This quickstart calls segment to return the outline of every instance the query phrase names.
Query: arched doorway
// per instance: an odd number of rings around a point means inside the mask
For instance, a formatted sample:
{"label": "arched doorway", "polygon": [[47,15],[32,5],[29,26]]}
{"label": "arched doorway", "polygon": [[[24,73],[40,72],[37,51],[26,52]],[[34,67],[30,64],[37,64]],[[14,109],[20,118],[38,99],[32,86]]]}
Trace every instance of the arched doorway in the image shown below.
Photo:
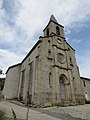
{"label": "arched doorway", "polygon": [[67,78],[64,74],[61,74],[59,80],[60,92],[60,97],[61,101],[64,101],[66,98],[66,90]]}

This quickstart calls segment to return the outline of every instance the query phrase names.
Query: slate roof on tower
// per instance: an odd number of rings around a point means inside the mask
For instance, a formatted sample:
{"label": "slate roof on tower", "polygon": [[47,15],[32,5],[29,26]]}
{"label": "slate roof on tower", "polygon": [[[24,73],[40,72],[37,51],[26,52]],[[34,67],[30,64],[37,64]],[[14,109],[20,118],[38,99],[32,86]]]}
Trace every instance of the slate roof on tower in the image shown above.
{"label": "slate roof on tower", "polygon": [[58,23],[55,17],[53,16],[55,15],[51,15],[49,22],[52,21]]}
{"label": "slate roof on tower", "polygon": [[46,27],[45,27],[43,31],[49,26],[50,22],[53,22],[58,25],[64,28],[64,26],[58,23],[55,17],[53,16],[55,15],[51,15],[49,22]]}

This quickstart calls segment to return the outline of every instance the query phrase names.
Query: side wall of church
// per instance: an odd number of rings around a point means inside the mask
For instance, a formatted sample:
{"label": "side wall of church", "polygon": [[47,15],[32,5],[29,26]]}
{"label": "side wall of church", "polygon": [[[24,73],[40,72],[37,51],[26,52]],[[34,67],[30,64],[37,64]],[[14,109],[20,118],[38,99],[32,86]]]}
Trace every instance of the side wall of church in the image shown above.
{"label": "side wall of church", "polygon": [[19,77],[20,73],[20,65],[12,67],[8,70],[6,77],[4,87],[3,92],[5,99],[13,99],[17,98],[18,89],[19,83],[19,79],[20,75]]}
{"label": "side wall of church", "polygon": [[[39,90],[41,86],[40,85],[40,79],[41,81],[40,77],[40,73],[41,75],[40,70],[40,59],[39,61],[40,57],[40,44],[42,43],[39,43],[29,56],[25,59],[25,62],[24,60],[21,67],[20,76],[20,82],[18,94],[18,99],[21,95],[22,99],[22,101],[26,103],[28,102],[28,96],[29,98],[29,103],[32,103],[33,104],[38,102],[40,98],[39,94]],[[22,82],[23,80],[23,84]]]}
{"label": "side wall of church", "polygon": [[[84,97],[82,83],[80,77],[80,75],[76,60],[75,55],[75,51],[72,49],[71,48],[68,44],[66,44],[68,51],[69,64],[70,70],[71,68],[71,73],[73,86],[75,97],[76,102],[78,103],[81,102],[79,103],[84,103]],[[68,48],[69,48],[69,49],[68,50]]]}
{"label": "side wall of church", "polygon": [[81,80],[83,88],[84,95],[86,100],[89,101],[90,101],[90,79],[82,77],[81,76]]}

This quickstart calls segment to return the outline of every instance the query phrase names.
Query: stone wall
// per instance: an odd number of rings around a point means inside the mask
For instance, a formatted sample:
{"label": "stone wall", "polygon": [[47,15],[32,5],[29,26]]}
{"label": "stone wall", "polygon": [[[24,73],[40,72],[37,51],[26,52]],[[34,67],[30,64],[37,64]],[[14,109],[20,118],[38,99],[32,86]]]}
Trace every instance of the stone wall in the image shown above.
{"label": "stone wall", "polygon": [[81,77],[81,80],[83,88],[84,95],[86,100],[89,101],[90,101],[90,79],[89,78]]}
{"label": "stone wall", "polygon": [[3,91],[3,96],[4,94],[5,99],[13,99],[17,98],[18,89],[19,83],[20,78],[19,80],[20,77],[19,74],[20,76],[20,63],[19,65],[11,66],[8,70],[6,77]]}
{"label": "stone wall", "polygon": [[[20,73],[20,81],[18,94],[18,98],[21,96],[23,98],[21,98],[23,102],[27,103],[28,101],[28,97],[32,100],[30,100],[32,104],[35,100],[36,101],[38,102],[37,98],[38,99],[40,99],[38,94],[39,92],[39,83],[40,77],[39,77],[40,75],[39,70],[40,72],[39,64],[40,66],[39,60],[40,54],[39,56],[40,46],[41,42],[39,42],[33,50],[22,63]],[[24,81],[23,85],[24,83],[23,87],[23,91],[22,96],[21,95],[22,90],[21,92],[22,77],[22,72],[25,71]],[[32,62],[32,66],[31,64]]]}

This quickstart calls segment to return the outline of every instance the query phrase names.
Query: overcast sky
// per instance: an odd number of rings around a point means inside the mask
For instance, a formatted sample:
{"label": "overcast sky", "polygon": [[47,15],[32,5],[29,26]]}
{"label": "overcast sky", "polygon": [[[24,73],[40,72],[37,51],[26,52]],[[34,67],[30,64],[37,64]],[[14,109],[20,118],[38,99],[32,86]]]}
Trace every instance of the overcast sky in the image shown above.
{"label": "overcast sky", "polygon": [[76,50],[76,53],[77,63],[80,69],[80,72],[81,76],[88,77],[90,78],[90,0],[0,0],[0,69],[3,69],[4,71],[5,72],[9,66],[17,63],[22,61],[22,60],[30,50],[32,46],[36,43],[38,39],[43,33],[42,31],[47,24],[51,15],[53,14],[56,18],[58,22],[59,23],[65,26],[65,34],[67,42]]}

